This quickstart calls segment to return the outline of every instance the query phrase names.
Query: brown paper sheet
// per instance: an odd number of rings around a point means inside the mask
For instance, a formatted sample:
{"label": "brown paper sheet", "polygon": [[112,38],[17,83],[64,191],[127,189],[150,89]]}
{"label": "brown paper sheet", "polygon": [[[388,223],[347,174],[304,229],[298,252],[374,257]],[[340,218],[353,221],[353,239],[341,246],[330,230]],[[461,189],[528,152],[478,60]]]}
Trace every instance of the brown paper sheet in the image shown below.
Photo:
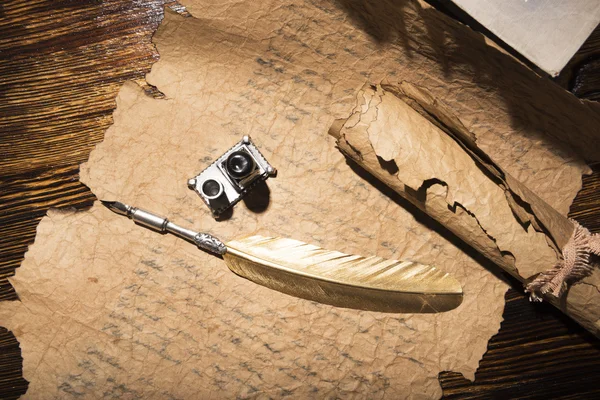
{"label": "brown paper sheet", "polygon": [[[497,265],[525,283],[557,264],[561,256],[560,252],[572,235],[575,225],[506,172],[477,147],[475,138],[437,101],[425,91],[406,82],[397,87],[366,86],[358,95],[357,104],[348,118],[335,123],[330,132],[337,140],[341,150],[403,197],[436,220]],[[596,335],[600,335],[600,274],[593,274],[575,285],[559,299],[549,298],[556,305]]]}
{"label": "brown paper sheet", "polygon": [[[459,371],[471,380],[489,338],[499,327],[506,285],[438,234],[417,222],[411,214],[352,172],[326,131],[334,119],[344,117],[364,83],[398,76],[428,85],[466,120],[462,122],[521,180],[534,182],[533,190],[564,213],[579,186],[584,164],[570,153],[538,138],[556,135],[565,125],[555,113],[536,109],[521,98],[539,90],[572,117],[581,114],[582,106],[562,92],[516,68],[514,62],[422,3],[405,2],[388,14],[370,10],[385,21],[385,36],[367,34],[350,3],[241,1],[215,4],[189,1],[190,18],[168,15],[154,38],[161,56],[147,80],[167,95],[163,101],[147,97],[131,82],[119,94],[114,124],[82,170],[82,179],[100,199],[116,199],[169,216],[173,221],[227,239],[254,232],[289,237],[344,252],[419,260],[453,274],[463,285],[465,296],[460,308],[436,315],[393,315],[334,308],[301,300],[263,288],[231,273],[221,261],[176,238],[147,231],[97,205],[86,213],[51,212],[39,225],[37,238],[12,282],[22,301],[0,305],[0,321],[17,335],[24,355],[24,377],[30,381],[28,397],[77,397],[168,398],[258,396],[396,398],[441,396],[437,375],[442,370]],[[187,181],[246,133],[250,134],[270,162],[280,170],[277,178],[269,180],[270,206],[261,212],[239,203],[228,222],[215,222],[198,197],[185,186]],[[495,71],[505,67],[524,78],[515,80],[515,91],[499,94],[470,69],[469,60],[480,66],[481,60]],[[534,110],[513,121],[513,108],[517,100]],[[539,178],[549,175],[564,183],[559,189]],[[575,127],[584,139],[591,126],[586,122]],[[457,36],[438,37],[438,27]],[[543,154],[540,169],[532,165]]]}

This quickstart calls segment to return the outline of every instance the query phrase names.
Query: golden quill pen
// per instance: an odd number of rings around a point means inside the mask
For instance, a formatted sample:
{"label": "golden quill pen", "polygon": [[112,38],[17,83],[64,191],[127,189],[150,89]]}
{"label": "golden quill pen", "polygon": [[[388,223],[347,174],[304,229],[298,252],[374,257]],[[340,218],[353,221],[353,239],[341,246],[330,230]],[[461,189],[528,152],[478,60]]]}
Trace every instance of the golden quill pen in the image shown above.
{"label": "golden quill pen", "polygon": [[430,266],[410,261],[389,260],[378,257],[364,257],[327,250],[292,239],[265,237],[256,235],[224,243],[211,235],[188,230],[152,213],[119,202],[101,201],[105,206],[117,214],[126,216],[141,225],[162,233],[172,233],[195,244],[200,248],[215,254],[221,255],[231,271],[260,285],[294,296],[335,306],[366,310],[399,313],[430,313],[447,311],[455,308],[462,303],[462,289],[460,283],[450,275]]}

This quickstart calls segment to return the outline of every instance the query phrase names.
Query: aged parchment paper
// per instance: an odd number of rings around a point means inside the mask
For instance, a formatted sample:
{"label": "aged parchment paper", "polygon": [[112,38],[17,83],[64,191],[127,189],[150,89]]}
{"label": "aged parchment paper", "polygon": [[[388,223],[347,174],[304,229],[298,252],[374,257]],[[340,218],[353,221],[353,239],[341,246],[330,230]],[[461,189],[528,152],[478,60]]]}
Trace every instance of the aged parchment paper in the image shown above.
{"label": "aged parchment paper", "polygon": [[[549,205],[510,175],[478,148],[474,137],[451,114],[447,114],[444,105],[420,88],[405,83],[399,86],[379,86],[367,85],[357,94],[357,104],[347,119],[335,121],[330,130],[341,151],[375,176],[404,198],[451,231],[464,242],[522,282],[528,283],[539,274],[558,264],[567,253],[564,249],[575,231],[574,223]],[[600,276],[595,269],[593,274],[575,283],[561,296],[554,294],[546,298],[595,335],[600,337]]]}
{"label": "aged parchment paper", "polygon": [[[147,79],[167,96],[163,101],[147,97],[132,82],[120,91],[114,124],[82,170],[82,179],[99,198],[122,201],[168,215],[173,221],[226,239],[253,232],[291,237],[332,249],[360,254],[412,259],[434,264],[457,277],[463,285],[466,298],[458,309],[438,315],[391,315],[333,308],[289,297],[254,284],[232,274],[221,261],[173,237],[157,235],[109,212],[98,205],[83,213],[52,212],[39,225],[37,238],[13,281],[21,301],[0,306],[1,323],[15,333],[23,349],[25,378],[30,381],[28,397],[214,398],[260,396],[305,398],[309,397],[429,398],[441,396],[437,375],[442,370],[460,371],[471,379],[489,338],[499,327],[506,285],[438,234],[415,221],[413,216],[353,172],[326,133],[333,119],[344,116],[363,83],[401,75],[439,88],[437,92],[462,111],[471,110],[468,124],[515,174],[533,183],[535,191],[564,212],[580,183],[580,173],[586,168],[570,153],[538,139],[545,129],[534,123],[510,124],[510,108],[498,97],[473,95],[489,89],[456,81],[444,55],[406,43],[406,47],[381,44],[355,25],[344,5],[325,2],[237,2],[225,5],[190,2],[191,19],[168,14],[155,38],[161,59]],[[245,134],[250,134],[265,156],[279,169],[279,177],[269,180],[270,198],[269,209],[257,214],[240,203],[228,221],[216,222],[185,182]],[[399,19],[419,39],[418,25],[431,15],[417,3],[405,3],[406,19]],[[558,190],[538,182],[547,173],[566,183]],[[448,87],[438,83],[446,73],[454,83]],[[558,103],[568,110],[572,101],[559,96]],[[458,76],[474,75],[460,66]],[[511,134],[522,134],[515,143]]]}

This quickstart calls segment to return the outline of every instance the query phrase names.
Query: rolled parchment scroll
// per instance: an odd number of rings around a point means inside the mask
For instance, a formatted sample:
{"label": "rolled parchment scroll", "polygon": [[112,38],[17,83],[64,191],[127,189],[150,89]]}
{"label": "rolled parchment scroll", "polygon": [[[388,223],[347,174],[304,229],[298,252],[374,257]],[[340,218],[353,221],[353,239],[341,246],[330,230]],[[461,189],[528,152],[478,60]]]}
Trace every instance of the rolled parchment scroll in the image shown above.
{"label": "rolled parchment scroll", "polygon": [[[407,83],[397,85],[369,86],[360,91],[357,105],[347,119],[337,120],[330,129],[330,134],[337,138],[337,145],[342,152],[403,197],[443,225],[476,250],[526,285],[541,273],[552,268],[564,258],[561,251],[572,237],[576,224],[550,206],[524,185],[508,174],[478,147],[474,135],[465,128],[460,121],[426,91]],[[590,275],[572,285],[558,297],[543,293],[544,299],[552,303],[594,334],[600,337],[600,274],[596,267]]]}

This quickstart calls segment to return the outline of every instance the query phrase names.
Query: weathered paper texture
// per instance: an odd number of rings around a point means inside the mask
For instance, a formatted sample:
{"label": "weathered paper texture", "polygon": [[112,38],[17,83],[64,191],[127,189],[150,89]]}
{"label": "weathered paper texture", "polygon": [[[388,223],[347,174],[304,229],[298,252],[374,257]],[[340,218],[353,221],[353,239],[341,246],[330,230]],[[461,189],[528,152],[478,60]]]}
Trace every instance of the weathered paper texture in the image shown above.
{"label": "weathered paper texture", "polygon": [[[261,287],[231,273],[222,261],[178,239],[150,232],[97,205],[85,213],[52,213],[40,223],[36,242],[12,281],[22,301],[0,305],[0,321],[20,339],[30,397],[215,398],[229,397],[360,398],[436,398],[441,394],[436,375],[443,370],[459,371],[472,379],[489,337],[498,330],[506,285],[442,237],[415,220],[412,215],[354,173],[327,134],[328,127],[354,104],[357,91],[366,83],[399,76],[425,85],[448,103],[487,148],[522,181],[531,182],[535,192],[565,213],[586,168],[572,153],[540,138],[557,137],[565,123],[554,110],[540,109],[526,98],[538,90],[572,118],[584,115],[582,104],[525,72],[508,57],[459,29],[465,29],[419,3],[405,2],[387,14],[375,10],[386,26],[384,41],[363,31],[350,3],[241,1],[211,4],[191,1],[188,5],[194,19],[168,15],[154,38],[161,56],[147,80],[167,95],[163,101],[147,97],[132,83],[126,84],[118,95],[115,123],[82,170],[82,179],[101,199],[118,200],[167,215],[175,222],[228,239],[252,233],[285,236],[348,253],[417,260],[453,274],[463,285],[465,297],[459,309],[435,315],[394,315],[334,308],[301,300]],[[186,182],[245,134],[249,134],[280,175],[269,180],[270,204],[262,213],[239,203],[228,221],[216,222]],[[515,92],[502,92],[483,81],[467,62],[480,66],[482,61],[494,71],[506,66],[513,68]],[[587,146],[591,121],[573,127]],[[515,100],[533,112],[514,116]],[[438,37],[437,28],[456,33],[456,37]],[[544,176],[555,176],[552,186],[545,183]]]}
{"label": "weathered paper texture", "polygon": [[[561,250],[573,235],[574,224],[516,180],[478,148],[475,138],[437,101],[425,91],[412,85],[404,83],[398,86],[367,86],[358,94],[357,104],[348,118],[335,123],[330,132],[337,140],[341,150],[403,197],[443,225],[490,260],[520,280],[526,282],[557,264],[561,257]],[[595,274],[575,284],[560,300],[550,296],[552,302],[596,335],[600,335],[600,274]]]}

